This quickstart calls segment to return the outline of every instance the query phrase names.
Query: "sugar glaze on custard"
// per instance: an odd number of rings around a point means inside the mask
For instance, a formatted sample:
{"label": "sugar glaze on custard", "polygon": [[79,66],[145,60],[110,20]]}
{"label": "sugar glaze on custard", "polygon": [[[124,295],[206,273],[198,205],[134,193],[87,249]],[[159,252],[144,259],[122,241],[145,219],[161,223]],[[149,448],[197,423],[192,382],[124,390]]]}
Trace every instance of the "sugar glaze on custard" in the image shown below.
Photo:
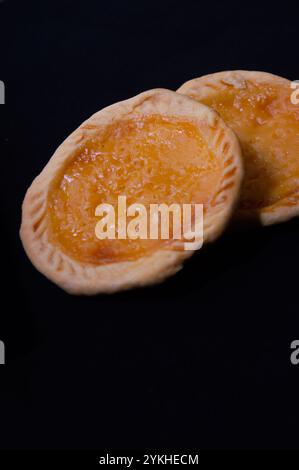
{"label": "sugar glaze on custard", "polygon": [[94,264],[100,264],[137,259],[166,244],[171,248],[171,241],[159,240],[98,240],[95,235],[95,227],[98,219],[95,215],[95,208],[102,203],[117,205],[118,196],[126,195],[128,205],[137,202],[147,206],[152,203],[178,204],[195,203],[208,204],[221,178],[221,163],[208,148],[195,123],[190,120],[173,117],[164,117],[160,115],[135,116],[114,122],[98,132],[97,136],[83,145],[53,184],[48,199],[49,235],[51,242],[58,245],[67,254],[79,261]]}
{"label": "sugar glaze on custard", "polygon": [[244,80],[244,85],[239,87],[230,86],[224,81],[225,89],[221,88],[211,96],[200,100],[200,101],[216,110],[237,135],[241,141],[245,168],[245,178],[241,195],[240,208],[245,210],[267,208],[273,206],[281,200],[290,196],[298,191],[299,183],[299,105],[294,105],[291,101],[291,88],[287,85],[274,85],[269,83],[257,84],[250,80]]}

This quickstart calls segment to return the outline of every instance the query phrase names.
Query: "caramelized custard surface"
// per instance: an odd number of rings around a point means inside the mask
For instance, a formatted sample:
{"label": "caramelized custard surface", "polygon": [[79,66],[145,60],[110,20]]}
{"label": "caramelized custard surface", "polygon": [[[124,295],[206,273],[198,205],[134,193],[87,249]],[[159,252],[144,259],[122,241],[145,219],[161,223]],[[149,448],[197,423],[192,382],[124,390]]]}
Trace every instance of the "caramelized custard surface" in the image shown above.
{"label": "caramelized custard surface", "polygon": [[149,116],[138,116],[115,122],[107,126],[92,139],[83,145],[53,184],[48,199],[49,234],[51,242],[59,246],[62,251],[78,261],[94,264],[103,264],[128,260],[134,260],[166,245],[171,249],[172,240],[147,240],[133,239],[98,240],[95,234],[95,226],[99,219],[95,214],[96,207],[102,203],[109,203],[117,207],[118,196],[127,196],[127,206],[133,203],[141,203],[147,207],[152,203],[160,204],[185,203],[208,203],[221,179],[221,163],[208,148],[195,123],[186,119],[166,117],[157,114]]}
{"label": "caramelized custard surface", "polygon": [[241,196],[240,209],[249,210],[267,208],[298,191],[299,183],[299,105],[292,104],[291,99],[292,90],[288,85],[274,86],[270,84],[258,84],[246,79],[245,86],[238,88],[228,85],[223,89],[213,93],[211,97],[199,100],[205,104],[215,109],[238,136],[241,144],[244,157],[245,173],[245,179]]}

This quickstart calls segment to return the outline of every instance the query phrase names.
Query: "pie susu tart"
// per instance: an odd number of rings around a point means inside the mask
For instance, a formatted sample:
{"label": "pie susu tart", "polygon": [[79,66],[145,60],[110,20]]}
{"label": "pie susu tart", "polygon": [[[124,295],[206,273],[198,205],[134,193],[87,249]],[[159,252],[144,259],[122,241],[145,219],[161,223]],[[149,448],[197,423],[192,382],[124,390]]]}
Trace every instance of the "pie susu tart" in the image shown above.
{"label": "pie susu tart", "polygon": [[178,92],[191,97],[211,107],[219,113],[226,123],[236,134],[240,140],[244,162],[245,175],[238,208],[236,216],[239,221],[257,221],[265,225],[281,222],[299,214],[299,105],[294,105],[291,100],[292,90],[290,81],[286,79],[267,73],[250,71],[227,71],[204,76],[187,82],[180,87]]}
{"label": "pie susu tart", "polygon": [[37,269],[69,293],[78,294],[94,294],[119,290],[158,282],[180,269],[183,260],[191,255],[192,251],[182,249],[183,241],[171,239],[98,239],[94,233],[98,219],[94,212],[98,205],[104,203],[115,204],[119,196],[127,196],[127,205],[137,203],[146,206],[152,203],[203,204],[204,243],[215,239],[223,230],[238,197],[242,175],[242,163],[239,144],[234,134],[213,110],[189,98],[168,90],[157,89],[142,93],[133,98],[110,106],[96,113],[86,121],[61,144],[41,173],[33,182],[26,194],[23,204],[21,238],[26,252]]}

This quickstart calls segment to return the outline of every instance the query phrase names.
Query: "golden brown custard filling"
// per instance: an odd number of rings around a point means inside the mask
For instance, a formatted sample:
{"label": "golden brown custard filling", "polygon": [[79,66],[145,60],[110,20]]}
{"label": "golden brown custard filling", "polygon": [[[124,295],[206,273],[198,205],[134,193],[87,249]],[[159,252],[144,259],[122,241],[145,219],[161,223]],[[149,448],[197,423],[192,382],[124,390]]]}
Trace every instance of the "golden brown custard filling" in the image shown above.
{"label": "golden brown custard filling", "polygon": [[268,84],[262,85],[246,80],[244,87],[237,88],[228,85],[225,89],[220,90],[211,97],[200,101],[215,109],[239,137],[245,159],[245,178],[240,205],[241,209],[253,209],[266,208],[291,195],[298,190],[299,184],[299,105],[291,104],[291,88],[286,85],[276,86]]}
{"label": "golden brown custard filling", "polygon": [[85,143],[52,186],[48,201],[49,228],[50,240],[57,245],[67,254],[79,261],[96,264],[102,264],[138,258],[166,245],[171,248],[172,241],[131,239],[99,240],[95,234],[95,226],[99,219],[95,214],[96,207],[103,202],[117,206],[118,196],[127,196],[127,206],[133,203],[141,203],[147,208],[149,204],[198,203],[206,204],[212,196],[221,179],[221,162],[211,153],[197,127],[192,121],[155,115],[144,117],[135,117],[114,122],[98,133],[95,138]]}

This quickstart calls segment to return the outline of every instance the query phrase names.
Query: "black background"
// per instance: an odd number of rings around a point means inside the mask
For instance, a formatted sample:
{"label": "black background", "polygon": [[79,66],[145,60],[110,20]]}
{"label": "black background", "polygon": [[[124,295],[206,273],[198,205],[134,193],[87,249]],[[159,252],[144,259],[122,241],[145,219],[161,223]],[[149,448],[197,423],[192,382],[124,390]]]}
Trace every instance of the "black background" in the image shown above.
{"label": "black background", "polygon": [[22,1],[4,0],[0,5],[0,79],[6,83],[6,105],[2,106],[1,199],[1,263],[4,276],[1,286],[0,337],[6,344],[7,364],[0,369],[0,448],[41,448],[158,449],[247,448],[297,448],[299,443],[299,367],[290,363],[290,343],[299,337],[299,317],[298,312],[299,220],[268,228],[242,233],[228,233],[216,243],[195,255],[176,276],[159,286],[108,296],[86,298],[69,296],[37,272],[26,257],[18,236],[23,196],[34,176],[39,173],[62,140],[85,119],[102,107],[155,87],[176,89],[188,79],[221,70],[243,69],[268,71],[292,79],[299,79],[298,54],[299,4],[294,2],[253,2],[150,1]]}

